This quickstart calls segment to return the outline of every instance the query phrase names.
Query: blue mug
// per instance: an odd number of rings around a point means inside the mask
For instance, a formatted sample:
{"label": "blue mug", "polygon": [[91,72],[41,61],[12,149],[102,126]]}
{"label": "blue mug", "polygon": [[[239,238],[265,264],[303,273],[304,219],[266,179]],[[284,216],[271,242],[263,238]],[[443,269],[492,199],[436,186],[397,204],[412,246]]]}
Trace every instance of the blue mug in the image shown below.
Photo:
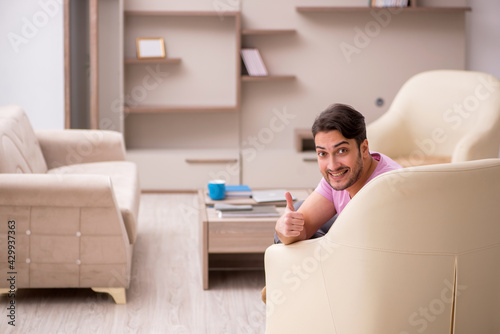
{"label": "blue mug", "polygon": [[225,197],[225,181],[223,180],[213,180],[208,183],[208,189],[209,197],[213,200],[223,200]]}

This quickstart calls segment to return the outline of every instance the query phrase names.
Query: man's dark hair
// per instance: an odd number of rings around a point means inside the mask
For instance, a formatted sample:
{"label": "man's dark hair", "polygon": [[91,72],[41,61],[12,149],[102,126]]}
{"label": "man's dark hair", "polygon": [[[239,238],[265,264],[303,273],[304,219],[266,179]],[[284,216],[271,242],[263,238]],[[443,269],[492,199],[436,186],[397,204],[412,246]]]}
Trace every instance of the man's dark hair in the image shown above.
{"label": "man's dark hair", "polygon": [[338,130],[346,139],[355,139],[359,147],[366,138],[366,127],[363,115],[349,105],[341,104],[332,104],[317,117],[312,127],[313,136],[315,139],[317,132],[328,132],[334,130]]}

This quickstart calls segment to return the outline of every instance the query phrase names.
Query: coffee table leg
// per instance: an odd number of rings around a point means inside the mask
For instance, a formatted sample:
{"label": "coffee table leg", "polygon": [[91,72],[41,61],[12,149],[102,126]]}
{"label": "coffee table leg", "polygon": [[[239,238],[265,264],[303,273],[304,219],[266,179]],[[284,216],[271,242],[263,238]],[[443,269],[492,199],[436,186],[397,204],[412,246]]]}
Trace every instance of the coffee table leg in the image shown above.
{"label": "coffee table leg", "polygon": [[208,222],[206,208],[205,198],[202,190],[198,191],[199,201],[199,216],[200,226],[199,224],[200,235],[199,233],[200,238],[199,242],[200,246],[200,255],[202,275],[202,279],[203,289],[206,290],[209,288],[209,279],[208,256]]}
{"label": "coffee table leg", "polygon": [[208,244],[207,229],[208,225],[207,221],[203,221],[202,224],[202,228],[203,232],[201,246],[202,244],[201,258],[202,264],[201,262],[202,271],[203,289],[206,290],[209,288],[209,278],[208,257]]}

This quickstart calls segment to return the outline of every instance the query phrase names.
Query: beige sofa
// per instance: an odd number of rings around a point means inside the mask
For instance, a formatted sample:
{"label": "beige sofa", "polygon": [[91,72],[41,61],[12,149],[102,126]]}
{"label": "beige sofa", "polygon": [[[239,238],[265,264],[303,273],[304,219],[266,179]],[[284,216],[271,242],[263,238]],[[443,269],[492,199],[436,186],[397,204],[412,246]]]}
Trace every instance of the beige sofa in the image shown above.
{"label": "beige sofa", "polygon": [[422,333],[445,334],[500,333],[500,214],[500,158],[475,161],[404,168],[378,176],[363,188],[350,202],[324,237],[288,245],[273,245],[268,248],[265,255],[265,263],[267,294],[266,334],[283,333],[345,334],[390,333],[399,334]]}
{"label": "beige sofa", "polygon": [[13,288],[91,288],[95,291],[110,293],[117,303],[126,303],[125,291],[129,286],[131,277],[132,249],[137,237],[137,224],[140,196],[140,190],[136,165],[125,160],[125,149],[122,135],[116,132],[93,130],[48,130],[34,131],[25,113],[18,105],[0,106],[0,271],[3,275],[16,276],[12,284],[4,279],[0,280],[0,293],[7,293]]}

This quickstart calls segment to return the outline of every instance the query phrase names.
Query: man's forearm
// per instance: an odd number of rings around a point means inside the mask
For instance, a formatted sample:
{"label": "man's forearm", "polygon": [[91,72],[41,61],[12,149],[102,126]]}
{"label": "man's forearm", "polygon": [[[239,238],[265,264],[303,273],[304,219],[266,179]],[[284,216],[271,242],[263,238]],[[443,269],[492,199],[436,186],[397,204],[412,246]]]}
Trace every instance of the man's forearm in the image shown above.
{"label": "man's forearm", "polygon": [[277,230],[276,233],[278,237],[283,244],[288,245],[296,242],[299,241],[305,240],[305,233],[306,232],[302,231],[299,236],[285,236],[279,232]]}

